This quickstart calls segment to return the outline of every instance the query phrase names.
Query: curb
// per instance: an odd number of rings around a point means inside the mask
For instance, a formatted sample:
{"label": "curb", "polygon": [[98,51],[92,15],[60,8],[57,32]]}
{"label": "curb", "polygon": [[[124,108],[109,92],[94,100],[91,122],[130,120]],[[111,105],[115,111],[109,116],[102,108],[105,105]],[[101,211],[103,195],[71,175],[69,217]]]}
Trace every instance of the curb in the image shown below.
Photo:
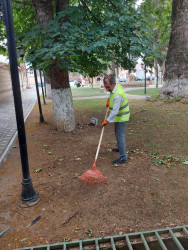
{"label": "curb", "polygon": [[[0,157],[0,166],[2,162],[3,162],[10,151],[12,147],[12,146],[15,142],[17,138],[18,133],[17,130],[16,130],[7,146],[4,151]],[[36,100],[27,114],[24,119],[24,124],[26,120],[30,114],[34,107],[36,103]]]}

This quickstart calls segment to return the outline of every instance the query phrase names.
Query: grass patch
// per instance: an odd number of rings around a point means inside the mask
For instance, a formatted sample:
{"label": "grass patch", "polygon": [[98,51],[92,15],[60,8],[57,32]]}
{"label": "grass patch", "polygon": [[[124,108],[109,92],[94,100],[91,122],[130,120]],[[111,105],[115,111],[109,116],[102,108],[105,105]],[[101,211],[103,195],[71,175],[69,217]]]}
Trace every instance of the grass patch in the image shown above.
{"label": "grass patch", "polygon": [[148,89],[146,90],[146,94],[144,93],[144,89],[140,89],[136,90],[126,91],[127,94],[136,95],[138,95],[149,96],[147,95],[151,96],[155,96],[160,94],[160,90],[162,89]]}
{"label": "grass patch", "polygon": [[73,87],[71,88],[73,97],[84,97],[99,96],[103,96],[107,95],[105,93],[101,93],[100,91],[100,87],[98,85],[96,86],[92,87],[94,88],[88,87],[87,86],[76,88],[78,87]]}
{"label": "grass patch", "polygon": [[74,105],[74,109],[78,111],[80,110],[84,111],[82,110],[99,110],[106,109],[106,106],[105,106],[107,98],[102,99],[86,100],[74,100],[73,105]]}

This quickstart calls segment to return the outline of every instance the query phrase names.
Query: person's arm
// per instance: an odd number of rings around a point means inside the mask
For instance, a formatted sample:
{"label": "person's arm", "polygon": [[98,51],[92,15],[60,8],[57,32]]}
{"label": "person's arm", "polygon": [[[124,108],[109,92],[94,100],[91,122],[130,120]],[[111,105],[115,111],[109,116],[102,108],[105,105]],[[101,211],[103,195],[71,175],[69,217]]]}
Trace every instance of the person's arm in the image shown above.
{"label": "person's arm", "polygon": [[114,98],[113,103],[113,108],[110,113],[110,114],[107,119],[107,122],[111,123],[115,120],[114,119],[117,115],[119,111],[121,103],[124,101],[124,98],[120,95],[117,94]]}
{"label": "person's arm", "polygon": [[110,107],[109,106],[109,99],[108,97],[106,104],[106,108]]}

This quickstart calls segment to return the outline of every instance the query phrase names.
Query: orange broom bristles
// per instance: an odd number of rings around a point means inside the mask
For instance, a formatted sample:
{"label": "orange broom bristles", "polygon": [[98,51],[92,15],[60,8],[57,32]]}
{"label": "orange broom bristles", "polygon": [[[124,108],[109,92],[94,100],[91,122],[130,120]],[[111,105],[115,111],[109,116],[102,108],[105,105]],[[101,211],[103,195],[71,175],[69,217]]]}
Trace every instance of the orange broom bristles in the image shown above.
{"label": "orange broom bristles", "polygon": [[96,169],[96,161],[95,159],[93,166],[87,171],[78,178],[81,180],[81,181],[90,185],[100,185],[107,182],[107,178],[104,176],[102,174],[99,170]]}
{"label": "orange broom bristles", "polygon": [[[78,178],[81,180],[81,181],[90,185],[100,185],[107,182],[107,178],[104,176],[102,174],[99,170],[96,169],[96,162],[98,157],[100,146],[101,144],[104,131],[104,127],[103,125],[98,146],[96,154],[94,163],[92,167]],[[105,117],[104,121],[105,119],[106,121],[107,115],[109,109],[107,106]]]}

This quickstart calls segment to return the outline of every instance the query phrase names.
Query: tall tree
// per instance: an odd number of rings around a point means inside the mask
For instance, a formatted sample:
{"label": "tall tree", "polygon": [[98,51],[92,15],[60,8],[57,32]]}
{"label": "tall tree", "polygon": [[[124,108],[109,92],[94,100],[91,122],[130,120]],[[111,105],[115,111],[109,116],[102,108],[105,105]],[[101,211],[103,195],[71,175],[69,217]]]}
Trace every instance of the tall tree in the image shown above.
{"label": "tall tree", "polygon": [[[26,8],[27,5],[35,7],[37,17],[34,23],[30,20],[32,28],[24,31],[25,27],[24,20],[24,11],[22,16],[16,16],[21,21],[16,24],[22,24],[22,30],[21,35],[18,40],[26,49],[26,57],[35,67],[45,71],[51,78],[53,104],[55,121],[58,129],[65,131],[70,131],[74,129],[74,114],[72,106],[72,97],[68,79],[68,71],[83,73],[92,76],[100,74],[109,66],[109,62],[113,61],[115,65],[130,69],[133,68],[137,58],[144,53],[153,54],[152,40],[146,35],[147,27],[146,23],[142,18],[142,14],[137,11],[134,7],[135,0],[131,0],[127,1],[123,0],[70,0],[70,5],[68,0],[55,1],[51,0],[12,0],[22,8]],[[34,53],[31,54],[31,48]]]}
{"label": "tall tree", "polygon": [[[156,77],[158,74],[158,63],[162,69],[163,71],[164,65],[164,61],[165,63],[167,53],[170,36],[171,18],[172,0],[146,0],[140,5],[140,10],[143,14],[144,18],[151,30],[151,32],[147,32],[147,36],[151,37],[153,41],[153,46],[155,50],[155,54],[151,55],[147,54],[145,56],[147,60],[147,63],[152,64],[149,66],[154,66]],[[157,77],[156,79],[156,87],[157,85]]]}
{"label": "tall tree", "polygon": [[[60,66],[57,59],[51,66],[49,73],[50,73],[51,83],[52,95],[54,120],[56,124],[57,130],[62,131],[69,132],[75,129],[75,125],[74,112],[73,105],[72,94],[69,82],[69,73],[67,68],[65,67],[60,67]],[[58,15],[59,12],[64,11],[69,7],[69,0],[56,0],[56,14]],[[59,18],[60,25],[64,26],[64,23],[68,22],[68,18],[69,17],[65,16],[60,19]]]}
{"label": "tall tree", "polygon": [[[75,129],[74,111],[73,108],[72,95],[69,83],[68,69],[60,67],[58,60],[54,60],[52,64],[49,64],[48,71],[47,73],[50,77],[51,87],[52,91],[51,94],[53,106],[54,121],[57,129],[59,131],[69,132]],[[26,5],[33,5],[35,9],[36,13],[36,18],[38,25],[44,29],[48,26],[50,21],[52,22],[54,18],[54,12],[56,16],[60,11],[64,11],[69,5],[69,0],[56,0],[56,8],[54,11],[53,5],[53,0],[36,0],[23,3]],[[32,46],[32,53],[41,47],[44,47],[45,40],[48,34],[44,34],[39,40],[34,34],[33,38],[35,41],[35,46]],[[68,20],[64,18],[57,20],[61,25]],[[36,61],[33,61],[33,66],[38,68]],[[29,54],[31,52],[30,48]]]}
{"label": "tall tree", "polygon": [[172,21],[170,41],[168,51],[166,64],[164,78],[164,85],[161,92],[161,96],[165,98],[172,98],[177,97],[188,98],[188,24],[187,20],[188,6],[188,0],[173,0],[172,11]]}

